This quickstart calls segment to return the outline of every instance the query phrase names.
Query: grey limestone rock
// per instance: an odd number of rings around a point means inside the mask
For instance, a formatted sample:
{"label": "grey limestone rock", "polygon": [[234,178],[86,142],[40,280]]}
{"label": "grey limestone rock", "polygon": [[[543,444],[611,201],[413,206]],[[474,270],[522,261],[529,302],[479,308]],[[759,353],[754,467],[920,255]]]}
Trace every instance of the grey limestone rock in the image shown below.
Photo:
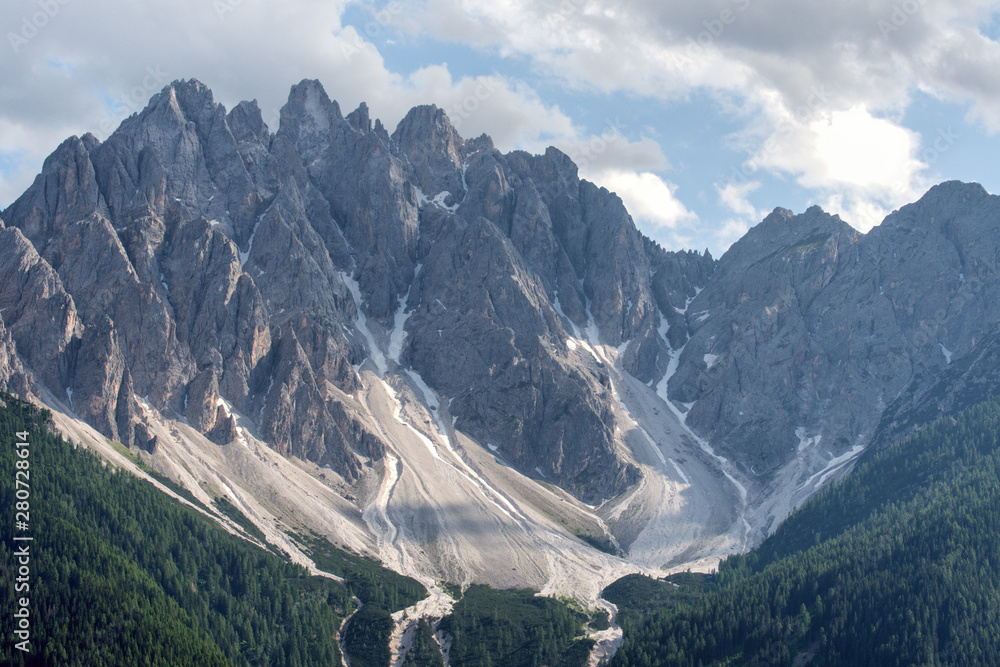
{"label": "grey limestone rock", "polygon": [[995,298],[1000,267],[1000,201],[975,184],[947,183],[932,188],[919,202],[903,207],[866,235],[860,235],[843,222],[814,208],[799,216],[777,209],[722,256],[707,288],[692,301],[686,315],[690,336],[668,389],[671,399],[691,406],[687,422],[739,462],[761,474],[790,460],[799,441],[794,432],[801,427],[809,437],[821,434],[831,451],[839,452],[870,440],[887,406],[904,394],[915,376],[937,376],[954,359],[969,353],[1000,318],[1000,305]]}
{"label": "grey limestone rock", "polygon": [[841,451],[872,436],[886,410],[914,381],[928,386],[956,360],[972,354],[1000,317],[997,289],[1000,204],[976,185],[942,183],[865,236],[815,207],[798,216],[778,208],[717,261],[707,253],[667,251],[640,234],[618,196],[580,178],[573,161],[553,147],[541,155],[498,151],[487,136],[464,140],[437,106],[416,107],[389,133],[364,104],[345,117],[316,80],[293,85],[276,129],[267,127],[255,102],[242,102],[228,112],[199,81],[177,81],[164,88],[103,143],[88,134],[58,146],[31,187],[5,211],[0,236],[0,377],[23,387],[32,374],[108,436],[147,448],[155,445],[135,403],[140,396],[223,444],[236,437],[235,410],[277,451],[331,466],[351,480],[382,455],[385,445],[364,423],[353,400],[365,370],[420,373],[464,431],[529,475],[541,474],[588,501],[613,496],[636,479],[636,469],[616,450],[614,387],[602,361],[572,352],[580,338],[618,348],[621,369],[653,387],[671,370],[666,391],[691,426],[739,464],[760,474],[780,467],[795,454],[799,429]]}

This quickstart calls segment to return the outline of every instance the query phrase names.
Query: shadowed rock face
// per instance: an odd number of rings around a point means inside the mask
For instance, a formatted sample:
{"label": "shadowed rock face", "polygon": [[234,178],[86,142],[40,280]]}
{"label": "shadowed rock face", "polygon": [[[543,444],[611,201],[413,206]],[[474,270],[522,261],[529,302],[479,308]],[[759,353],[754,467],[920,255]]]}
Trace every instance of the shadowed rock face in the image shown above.
{"label": "shadowed rock face", "polygon": [[102,144],[90,135],[68,139],[49,157],[34,184],[4,212],[0,240],[0,380],[24,391],[33,377],[111,439],[153,448],[136,397],[223,443],[236,437],[241,416],[277,451],[331,467],[350,480],[383,455],[385,446],[355,395],[370,372],[415,372],[445,403],[455,425],[531,476],[540,474],[589,502],[616,495],[637,479],[637,470],[619,451],[614,388],[604,363],[579,351],[585,341],[617,348],[620,368],[652,387],[662,382],[691,429],[757,474],[780,467],[794,455],[800,430],[837,452],[870,437],[884,410],[917,376],[941,372],[951,355],[966,355],[1000,316],[997,288],[1000,204],[976,185],[942,184],[865,236],[815,207],[798,217],[779,208],[716,261],[706,253],[666,251],[640,234],[617,196],[579,178],[573,161],[553,148],[542,155],[498,152],[487,136],[465,141],[436,106],[413,108],[391,135],[364,105],[346,116],[315,80],[293,85],[276,132],[264,124],[255,102],[243,102],[227,113],[202,83],[187,80],[169,85]]}
{"label": "shadowed rock face", "polygon": [[710,277],[715,261],[695,253],[668,254],[639,235],[618,197],[578,178],[575,164],[553,148],[542,156],[499,153],[487,136],[464,141],[437,107],[415,107],[390,135],[363,105],[346,117],[315,80],[293,86],[276,133],[264,124],[255,102],[243,102],[228,113],[197,80],[171,83],[102,144],[90,135],[69,139],[50,156],[34,185],[5,212],[6,228],[1,231],[3,377],[21,387],[20,358],[40,381],[107,436],[132,445],[142,433],[136,396],[224,443],[235,435],[235,412],[245,416],[275,450],[330,466],[351,480],[383,452],[383,442],[360,422],[351,395],[359,386],[361,365],[381,373],[411,367],[448,403],[458,428],[499,447],[500,455],[533,475],[535,469],[585,499],[615,495],[635,479],[635,469],[616,454],[611,389],[607,374],[568,356],[567,339],[588,327],[613,347],[628,341],[633,372],[653,376],[665,360],[657,303],[682,302]]}
{"label": "shadowed rock face", "polygon": [[933,187],[919,202],[903,207],[866,235],[860,235],[844,223],[814,207],[798,217],[779,208],[724,254],[707,288],[694,299],[685,315],[691,335],[669,384],[670,397],[682,403],[693,403],[686,421],[728,454],[759,473],[780,466],[793,455],[800,439],[794,433],[800,426],[808,436],[820,435],[834,453],[869,441],[887,405],[896,401],[916,377],[937,377],[952,361],[971,352],[1000,318],[1000,302],[995,298],[1000,277],[1000,198],[988,195],[979,185],[952,182]]}

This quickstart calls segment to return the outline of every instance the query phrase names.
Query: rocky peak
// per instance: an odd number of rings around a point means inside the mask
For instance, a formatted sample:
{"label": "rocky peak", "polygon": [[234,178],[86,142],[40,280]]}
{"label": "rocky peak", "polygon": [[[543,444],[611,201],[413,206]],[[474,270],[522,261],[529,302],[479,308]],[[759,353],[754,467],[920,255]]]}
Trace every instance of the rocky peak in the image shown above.
{"label": "rocky peak", "polygon": [[183,116],[189,120],[197,122],[206,117],[210,118],[215,116],[220,110],[224,110],[221,104],[216,103],[211,89],[197,79],[190,79],[186,80],[176,80],[168,86],[172,91]]}
{"label": "rocky peak", "polygon": [[954,249],[963,272],[969,276],[978,274],[978,266],[988,258],[981,257],[982,246],[981,237],[995,235],[1000,228],[1000,197],[989,195],[980,184],[951,181],[934,186],[917,202],[904,206],[887,217],[884,223],[870,233],[870,244],[874,247],[893,245],[897,257],[901,252],[914,253],[929,253],[934,245],[941,245],[945,250]]}
{"label": "rocky peak", "polygon": [[263,120],[261,111],[255,99],[251,101],[243,101],[236,105],[229,113],[226,118],[230,130],[237,141],[241,143],[255,140],[266,146],[270,139],[270,132]]}
{"label": "rocky peak", "polygon": [[963,217],[970,212],[979,211],[983,206],[996,207],[998,198],[989,194],[979,183],[966,183],[958,181],[949,181],[932,186],[917,202],[904,206],[887,217],[882,227],[912,228],[916,225],[931,225],[938,226],[945,220]]}
{"label": "rocky peak", "polygon": [[31,187],[3,213],[8,220],[16,220],[23,233],[43,252],[51,239],[58,236],[67,223],[86,217],[97,211],[104,212],[104,203],[98,188],[97,181],[88,146],[95,147],[93,136],[87,134],[83,140],[74,136],[64,141],[44,162],[42,172],[35,179]]}
{"label": "rocky peak", "polygon": [[460,153],[464,142],[452,125],[446,113],[435,105],[421,105],[411,109],[400,122],[392,135],[393,139],[405,154],[418,147],[429,153],[433,153],[450,161],[453,166],[460,164]]}
{"label": "rocky peak", "polygon": [[319,81],[306,79],[291,87],[288,100],[281,110],[278,133],[295,138],[295,144],[304,161],[308,165],[329,148],[332,134],[344,120],[338,104],[330,99]]}
{"label": "rocky peak", "polygon": [[165,86],[158,94],[154,95],[145,109],[122,123],[124,127],[134,126],[155,127],[163,130],[171,126],[184,127],[189,121],[204,128],[222,109],[221,105],[215,103],[212,91],[197,79],[187,80],[176,80]]}
{"label": "rocky peak", "polygon": [[777,208],[730,247],[720,260],[720,269],[725,270],[729,265],[738,270],[757,262],[772,258],[776,254],[800,245],[800,249],[823,238],[837,238],[850,239],[857,236],[856,231],[835,215],[830,215],[817,206],[812,206],[799,216],[784,208]]}
{"label": "rocky peak", "polygon": [[465,191],[461,173],[464,155],[464,141],[455,130],[444,111],[433,105],[425,105],[412,108],[398,125],[392,136],[392,140],[413,170],[417,185],[429,199],[444,191],[450,193],[452,200],[446,203],[450,205],[464,199]]}
{"label": "rocky peak", "polygon": [[370,118],[369,108],[365,102],[361,102],[358,108],[354,111],[347,115],[346,119],[353,128],[364,133],[369,133],[372,129],[372,122]]}
{"label": "rocky peak", "polygon": [[540,181],[564,190],[572,190],[577,188],[580,182],[577,166],[568,155],[554,147],[549,146],[542,156],[535,156],[531,158],[533,173],[537,174]]}
{"label": "rocky peak", "polygon": [[[0,353],[7,339],[56,395],[71,388],[78,412],[108,435],[142,440],[134,395],[147,396],[154,409],[177,414],[220,443],[239,436],[233,411],[240,412],[276,450],[330,466],[352,481],[380,458],[385,448],[356,392],[378,379],[426,382],[462,432],[497,447],[498,456],[529,474],[541,474],[590,501],[613,495],[636,479],[636,467],[622,452],[618,409],[606,362],[670,396],[690,428],[754,473],[782,467],[795,455],[800,427],[840,452],[870,433],[882,408],[909,382],[914,368],[937,373],[953,354],[968,353],[1000,313],[995,301],[999,206],[976,185],[942,184],[865,236],[815,206],[799,216],[777,208],[717,261],[707,253],[666,251],[640,234],[618,196],[580,178],[572,159],[552,147],[541,156],[497,151],[488,136],[463,141],[441,109],[428,105],[411,110],[390,137],[363,103],[345,118],[317,81],[293,85],[273,135],[253,102],[243,102],[228,113],[199,81],[174,81],[105,141],[71,138],[53,152],[35,183],[5,213],[0,238],[10,252],[0,268],[11,284],[33,285],[34,309],[0,289]],[[44,359],[36,341],[63,352],[56,362]],[[603,344],[616,353],[614,360],[581,350]]]}

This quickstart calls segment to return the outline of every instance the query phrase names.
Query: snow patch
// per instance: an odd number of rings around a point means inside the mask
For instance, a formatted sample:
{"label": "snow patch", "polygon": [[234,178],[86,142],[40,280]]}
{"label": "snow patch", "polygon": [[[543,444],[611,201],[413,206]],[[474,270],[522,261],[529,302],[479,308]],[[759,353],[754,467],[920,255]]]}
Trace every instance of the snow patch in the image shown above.
{"label": "snow patch", "polygon": [[[404,298],[400,304],[394,317],[394,327],[390,337],[388,349],[388,358],[398,364],[404,340],[407,334],[404,328],[405,323],[412,313],[406,311],[410,291],[408,289]],[[421,265],[417,265],[419,270]]]}
{"label": "snow patch", "polygon": [[449,191],[442,191],[438,193],[433,197],[428,197],[419,186],[413,185],[414,190],[416,194],[419,208],[428,204],[432,204],[443,210],[454,213],[460,205],[458,203],[450,205],[445,204],[445,200],[449,197],[454,198]]}
{"label": "snow patch", "polygon": [[445,205],[445,200],[450,197],[454,198],[449,191],[442,191],[435,196],[431,201],[434,205],[443,210],[453,213],[457,210],[459,204]]}
{"label": "snow patch", "polygon": [[[664,467],[667,463],[667,459],[656,443],[645,429],[637,425],[637,427],[641,433],[645,438],[652,449]],[[623,405],[619,399],[619,404],[625,409],[624,403]],[[626,409],[626,413],[631,419],[631,415]]]}
{"label": "snow patch", "polygon": [[[591,303],[588,298],[586,302],[587,325],[584,331],[589,350],[596,360],[613,365],[612,360],[607,357],[600,339],[600,331],[594,319],[591,309]],[[574,331],[578,330],[574,325]]]}
{"label": "snow patch", "polygon": [[670,349],[668,341],[667,345],[670,352],[670,357],[666,371],[663,377],[657,385],[656,390],[659,396],[675,414],[682,424],[685,424],[686,414],[680,412],[668,397],[667,391],[669,381],[676,372],[679,364],[679,358],[687,344],[683,345],[677,350]]}
{"label": "snow patch", "polygon": [[[741,501],[745,506],[748,494],[746,488],[727,471],[723,469],[723,474],[736,488],[741,500]],[[709,446],[703,444],[703,449],[712,456],[721,462],[728,463],[728,460],[723,457],[716,455],[713,449]],[[746,521],[744,517],[744,522]]]}
{"label": "snow patch", "polygon": [[820,434],[810,437],[806,437],[806,428],[803,426],[799,426],[795,431],[795,435],[799,439],[798,452],[802,452],[808,448],[818,446],[822,437]]}
{"label": "snow patch", "polygon": [[939,343],[939,346],[945,358],[947,364],[950,364],[952,359],[952,352],[946,348],[943,344]]}
{"label": "snow patch", "polygon": [[[718,463],[723,473],[736,489],[745,508],[748,494],[746,488],[727,471],[729,463],[727,459],[717,454],[708,442],[694,433],[692,429],[686,425],[687,412],[682,412],[669,398],[667,394],[667,388],[669,380],[676,372],[679,362],[679,358],[687,343],[676,351],[672,350],[666,373],[657,386],[657,393],[667,407],[676,417],[686,432],[702,450]],[[687,405],[688,411],[691,405]]]}
{"label": "snow patch", "polygon": [[256,233],[260,223],[260,218],[257,222],[255,225],[248,242],[248,249],[245,253],[241,251],[239,253],[239,258],[241,267],[244,267],[252,251]]}
{"label": "snow patch", "polygon": [[569,349],[573,351],[581,347],[588,351],[598,362],[602,361],[595,350],[588,342],[584,340],[578,327],[564,312],[559,301],[558,292],[556,290],[553,304],[553,308],[561,318],[570,325],[572,332],[572,336],[566,338],[566,344]]}
{"label": "snow patch", "polygon": [[368,343],[369,349],[369,355],[376,367],[380,377],[385,375],[387,368],[385,357],[377,345],[373,334],[367,325],[367,320],[362,307],[363,301],[361,296],[359,283],[343,271],[338,274],[351,293],[355,303],[358,314],[355,326]]}
{"label": "snow patch", "polygon": [[418,202],[418,206],[423,206],[430,202],[430,200],[425,194],[419,186],[413,185],[413,188],[416,194]]}
{"label": "snow patch", "polygon": [[691,482],[685,474],[677,463],[672,458],[668,459],[668,460],[678,474],[682,479],[684,483],[690,486]]}
{"label": "snow patch", "polygon": [[[437,412],[439,401],[437,400],[436,395],[423,379],[421,375],[412,369],[405,369],[406,373],[416,385],[421,393],[425,404],[432,412]],[[439,428],[442,434],[446,434],[447,432],[440,420],[439,415],[435,415]]]}
{"label": "snow patch", "polygon": [[720,358],[719,355],[711,354],[704,354],[703,359],[706,366],[706,370],[710,370]]}
{"label": "snow patch", "polygon": [[376,538],[380,557],[386,564],[399,562],[397,550],[393,547],[398,531],[390,519],[387,510],[388,504],[400,475],[399,470],[399,459],[386,451],[384,460],[385,474],[374,502],[364,509],[362,518]]}
{"label": "snow patch", "polygon": [[856,444],[852,449],[837,457],[832,458],[823,469],[811,476],[805,483],[800,486],[795,490],[801,490],[807,487],[812,483],[817,491],[829,478],[832,475],[858,457],[864,450],[864,446],[860,444]]}
{"label": "snow patch", "polygon": [[[452,444],[451,437],[440,416],[439,403],[434,393],[418,373],[409,368],[404,371],[417,387],[425,405],[429,410],[433,418],[437,432],[436,440],[451,457],[454,462],[451,467],[483,491],[483,497],[511,520],[526,520],[519,510],[502,494],[482,478],[462,457]],[[393,415],[400,423],[406,426],[427,444],[431,444],[430,440],[411,424],[401,419],[399,410]],[[442,458],[436,453],[438,448],[434,447],[434,458]],[[382,382],[388,389],[388,383]]]}
{"label": "snow patch", "polygon": [[588,298],[586,303],[587,321],[587,325],[584,332],[586,334],[587,340],[595,349],[600,345],[600,333],[599,328],[596,324],[591,309],[591,303]]}

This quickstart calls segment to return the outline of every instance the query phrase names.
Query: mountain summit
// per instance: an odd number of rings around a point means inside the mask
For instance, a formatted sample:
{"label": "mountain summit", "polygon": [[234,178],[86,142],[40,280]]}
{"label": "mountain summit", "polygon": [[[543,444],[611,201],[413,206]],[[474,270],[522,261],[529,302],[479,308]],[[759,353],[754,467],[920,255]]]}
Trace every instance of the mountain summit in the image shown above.
{"label": "mountain summit", "polygon": [[[202,83],[172,82],[103,143],[90,135],[68,139],[50,156],[32,186],[1,215],[0,243],[0,377],[17,392],[33,392],[53,408],[143,455],[198,494],[232,494],[260,524],[284,520],[283,531],[304,525],[412,573],[559,589],[558,564],[538,554],[570,549],[594,578],[614,560],[578,540],[630,558],[632,568],[679,565],[745,548],[765,535],[793,506],[847,468],[869,441],[889,404],[920,374],[937,374],[975,345],[1000,319],[995,293],[1000,272],[1000,201],[976,185],[943,183],[866,235],[815,207],[798,216],[778,208],[717,261],[706,253],[666,251],[640,234],[618,196],[579,177],[571,159],[552,147],[542,155],[498,151],[487,136],[464,140],[437,106],[414,107],[390,134],[364,104],[345,116],[316,80],[293,85],[276,130],[267,127],[255,102],[243,102],[227,113]],[[452,534],[494,536],[464,543]]]}

